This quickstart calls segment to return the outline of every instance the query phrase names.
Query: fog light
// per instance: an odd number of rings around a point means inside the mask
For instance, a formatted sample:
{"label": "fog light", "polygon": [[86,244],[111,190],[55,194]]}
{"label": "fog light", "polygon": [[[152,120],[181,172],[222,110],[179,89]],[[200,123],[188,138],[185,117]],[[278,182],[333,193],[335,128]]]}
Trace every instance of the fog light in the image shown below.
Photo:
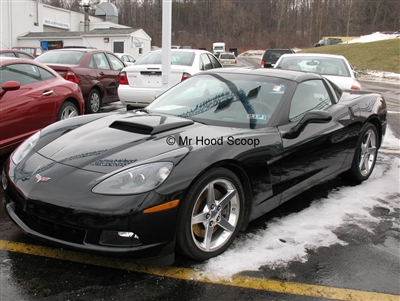
{"label": "fog light", "polygon": [[134,232],[120,231],[109,231],[103,230],[100,239],[100,244],[110,246],[118,246],[123,247],[136,246],[141,245],[141,241],[138,236]]}
{"label": "fog light", "polygon": [[2,171],[2,186],[4,190],[6,190],[8,186],[8,182],[5,172],[4,168]]}

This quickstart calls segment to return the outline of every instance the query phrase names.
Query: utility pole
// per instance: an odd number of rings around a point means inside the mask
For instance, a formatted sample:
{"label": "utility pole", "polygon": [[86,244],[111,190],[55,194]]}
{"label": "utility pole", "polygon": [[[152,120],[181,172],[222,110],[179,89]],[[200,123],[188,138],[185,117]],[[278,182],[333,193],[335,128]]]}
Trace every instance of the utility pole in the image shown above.
{"label": "utility pole", "polygon": [[163,0],[162,17],[162,93],[170,87],[170,81],[169,81],[171,74],[171,41],[172,7],[172,0]]}

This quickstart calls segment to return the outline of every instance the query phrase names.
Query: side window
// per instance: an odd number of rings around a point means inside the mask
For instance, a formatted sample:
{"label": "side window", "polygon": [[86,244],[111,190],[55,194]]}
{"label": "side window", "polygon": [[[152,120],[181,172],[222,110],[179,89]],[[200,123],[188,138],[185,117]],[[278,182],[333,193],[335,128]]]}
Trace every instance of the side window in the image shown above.
{"label": "side window", "polygon": [[136,61],[132,56],[128,56],[128,61],[134,63]]}
{"label": "side window", "polygon": [[42,80],[47,80],[55,78],[55,75],[48,71],[42,68],[38,68],[41,76]]}
{"label": "side window", "polygon": [[213,66],[213,68],[218,68],[222,67],[221,63],[213,56],[211,55],[209,55],[209,57]]}
{"label": "side window", "polygon": [[200,58],[202,66],[201,70],[208,70],[213,68],[213,66],[207,54],[203,53],[204,54],[201,54]]}
{"label": "side window", "polygon": [[42,80],[40,72],[38,67],[34,65],[26,64],[15,64],[11,65],[3,66],[0,70],[1,85],[7,81],[15,81],[19,82],[21,86],[31,84]]}
{"label": "side window", "polygon": [[98,69],[107,70],[111,70],[111,68],[106,58],[104,53],[97,53],[93,54],[95,65],[97,68]]}
{"label": "side window", "polygon": [[7,52],[3,53],[0,53],[0,57],[16,57],[16,55],[12,52]]}
{"label": "side window", "polygon": [[332,105],[332,101],[327,90],[322,80],[310,80],[301,83],[298,85],[292,99],[290,107],[289,118],[289,122],[296,122],[300,120],[307,112],[314,110],[323,110],[328,107]]}
{"label": "side window", "polygon": [[41,49],[39,48],[37,48],[36,51],[36,55],[38,56],[42,54],[43,53]]}
{"label": "side window", "polygon": [[20,53],[18,54],[20,58],[31,59],[33,58],[25,54],[21,53]]}
{"label": "side window", "polygon": [[113,71],[114,70],[121,70],[125,67],[122,61],[115,56],[111,54],[108,53],[106,54],[111,63]]}

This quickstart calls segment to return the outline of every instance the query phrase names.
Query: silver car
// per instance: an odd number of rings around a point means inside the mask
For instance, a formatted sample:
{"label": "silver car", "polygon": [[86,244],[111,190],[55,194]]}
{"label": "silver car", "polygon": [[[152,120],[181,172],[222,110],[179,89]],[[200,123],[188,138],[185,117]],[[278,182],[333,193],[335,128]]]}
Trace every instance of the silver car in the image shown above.
{"label": "silver car", "polygon": [[345,57],[341,55],[306,53],[295,53],[291,54],[285,54],[281,56],[273,68],[287,69],[301,71],[319,73],[338,86],[343,90],[362,90],[361,85],[358,80],[358,73],[354,71],[351,65]]}

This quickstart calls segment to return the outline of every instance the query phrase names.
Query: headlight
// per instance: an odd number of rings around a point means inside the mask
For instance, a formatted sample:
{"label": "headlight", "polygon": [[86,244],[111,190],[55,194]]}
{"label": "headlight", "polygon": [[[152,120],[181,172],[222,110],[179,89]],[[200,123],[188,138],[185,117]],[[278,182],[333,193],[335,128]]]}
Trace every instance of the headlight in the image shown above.
{"label": "headlight", "polygon": [[101,182],[92,189],[92,193],[112,195],[123,195],[144,193],[152,190],[161,185],[167,178],[172,170],[173,164],[170,162],[156,162],[135,167],[123,171],[108,178]]}
{"label": "headlight", "polygon": [[40,137],[40,131],[30,137],[21,144],[14,152],[11,158],[15,165],[16,164],[20,163],[25,156],[33,149]]}

